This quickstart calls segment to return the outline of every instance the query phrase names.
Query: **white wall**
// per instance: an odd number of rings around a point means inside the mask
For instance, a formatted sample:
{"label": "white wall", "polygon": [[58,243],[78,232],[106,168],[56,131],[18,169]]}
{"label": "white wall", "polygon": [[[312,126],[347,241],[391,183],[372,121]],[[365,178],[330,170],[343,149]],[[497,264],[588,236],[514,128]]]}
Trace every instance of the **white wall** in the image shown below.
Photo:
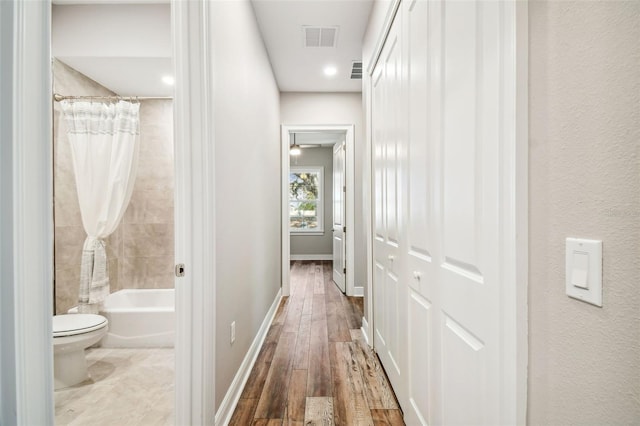
{"label": "white wall", "polygon": [[[13,77],[12,60],[13,52],[11,43],[13,27],[12,19],[13,5],[9,2],[0,2],[0,68],[0,141],[0,208],[0,343],[4,346],[13,347],[15,341],[14,326],[14,278],[13,267],[14,263],[13,250],[13,169],[12,160],[13,156],[12,145],[13,134],[12,123],[12,97],[11,97]],[[16,378],[14,372],[16,362],[14,350],[0,350],[0,424],[13,424],[17,423],[16,414]]]}
{"label": "white wall", "polygon": [[[640,415],[640,178],[640,1],[595,2],[573,1],[532,1],[529,5],[530,29],[530,171],[529,382],[528,421],[531,425],[572,424],[639,424]],[[599,308],[565,296],[564,243],[565,237],[582,237],[603,240],[603,307]]]}
{"label": "white wall", "polygon": [[281,119],[283,125],[332,125],[353,124],[355,128],[355,229],[354,235],[355,241],[355,287],[367,287],[366,264],[366,245],[364,216],[367,208],[363,204],[363,172],[365,147],[364,130],[364,122],[362,106],[362,97],[360,93],[304,93],[282,92],[280,101]]}
{"label": "white wall", "polygon": [[76,57],[80,56],[91,57],[172,57],[172,48],[170,27],[171,13],[170,4],[93,4],[91,5],[54,5],[52,12],[52,54],[57,57]]}
{"label": "white wall", "polygon": [[[251,4],[247,1],[212,2],[214,38],[215,111],[216,203],[217,302],[216,311],[216,409],[220,404],[247,351],[278,292],[281,283],[280,150],[280,138],[279,93],[264,46],[260,37]],[[236,342],[230,345],[230,323],[236,321]]]}
{"label": "white wall", "polygon": [[333,217],[333,190],[332,186],[333,178],[333,148],[312,147],[314,148],[303,148],[299,156],[291,156],[290,161],[290,166],[294,167],[303,166],[320,166],[324,168],[323,191],[323,221],[324,233],[313,235],[298,235],[294,233],[290,233],[290,255],[331,255],[333,248],[333,235],[332,231]]}

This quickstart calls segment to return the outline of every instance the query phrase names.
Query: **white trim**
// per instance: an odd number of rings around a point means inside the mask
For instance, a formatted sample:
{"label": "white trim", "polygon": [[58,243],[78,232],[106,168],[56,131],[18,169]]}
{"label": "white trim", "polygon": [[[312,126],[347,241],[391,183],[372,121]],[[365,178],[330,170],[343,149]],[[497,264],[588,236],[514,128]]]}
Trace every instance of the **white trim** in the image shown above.
{"label": "white trim", "polygon": [[[325,223],[324,213],[325,209],[324,199],[325,183],[325,173],[324,166],[295,166],[289,168],[289,172],[292,173],[307,171],[311,173],[319,173],[318,192],[318,198],[315,200],[318,224],[319,226],[314,229],[303,229],[289,228],[290,236],[299,235],[324,235],[325,229],[324,227]],[[290,204],[293,200],[289,200]],[[294,202],[301,202],[297,200]]]}
{"label": "white trim", "polygon": [[283,296],[289,296],[290,292],[290,238],[289,225],[288,202],[289,174],[290,157],[289,130],[284,124],[281,128],[281,220],[281,247],[282,251],[281,256],[281,280],[282,278],[281,288]]}
{"label": "white trim", "polygon": [[176,83],[174,106],[175,162],[176,177],[175,188],[175,263],[184,263],[186,267],[185,277],[175,279],[176,297],[176,345],[175,424],[213,424],[215,416],[215,321],[216,289],[215,258],[215,172],[213,113],[213,76],[211,4],[205,1],[188,1],[172,0],[172,14],[174,39],[173,48]]}
{"label": "white trim", "polygon": [[53,311],[53,213],[52,180],[52,105],[50,43],[51,4],[47,1],[22,1],[0,3],[0,100],[2,151],[0,202],[1,267],[0,326],[0,366],[2,378],[0,385],[0,424],[54,424],[53,377],[53,338],[51,330]]}
{"label": "white trim", "polygon": [[354,286],[353,296],[356,297],[363,297],[364,295],[364,287],[360,286],[356,286],[355,288]]}
{"label": "white trim", "polygon": [[290,260],[294,261],[295,260],[333,260],[333,255],[331,254],[305,254],[293,255],[294,254],[290,255]]}
{"label": "white trim", "polygon": [[372,74],[379,58],[395,17],[400,5],[401,0],[392,0],[388,7],[386,16],[371,56],[368,65],[367,72],[368,76]]}
{"label": "white trim", "polygon": [[[373,198],[373,163],[371,104],[371,74],[366,72],[363,76],[363,107],[365,120],[365,140],[366,148],[365,153],[363,186],[365,193],[365,198],[362,205],[367,206],[365,216],[365,224],[367,255],[366,257],[367,281],[365,299],[365,305],[366,311],[363,318],[363,332],[370,346],[375,349],[373,339],[369,340],[367,336],[372,336],[371,332],[373,324],[373,278],[374,274],[373,249],[373,213],[374,209]],[[370,324],[366,321],[368,317]]]}
{"label": "white trim", "polygon": [[346,267],[347,271],[345,277],[346,281],[345,292],[347,296],[353,296],[355,284],[355,188],[355,141],[354,126],[351,125],[347,127],[345,160],[346,164],[346,188],[345,225],[347,230],[345,239],[346,247]]}
{"label": "white trim", "polygon": [[347,272],[346,277],[346,294],[351,297],[354,293],[355,261],[355,238],[354,234],[355,228],[355,154],[354,125],[281,125],[281,162],[282,166],[281,175],[282,180],[281,189],[281,226],[282,232],[281,237],[282,259],[281,271],[282,277],[282,296],[288,296],[290,292],[290,241],[288,207],[289,170],[290,164],[289,153],[290,141],[289,134],[293,132],[344,131],[346,135],[346,185],[347,189],[346,206],[346,219],[345,223],[347,228],[346,241]]}
{"label": "white trim", "polygon": [[[515,66],[515,91],[510,102],[515,102],[514,109],[516,113],[514,128],[510,130],[515,133],[515,152],[511,154],[514,163],[509,166],[513,171],[515,181],[513,191],[515,197],[509,209],[513,221],[509,225],[511,233],[507,250],[515,255],[511,270],[506,272],[512,276],[512,282],[516,283],[516,288],[507,296],[512,298],[515,308],[515,313],[507,312],[513,320],[511,325],[513,329],[507,329],[504,333],[513,333],[513,350],[516,354],[513,370],[513,379],[515,383],[505,383],[503,387],[510,387],[515,390],[513,394],[513,423],[525,425],[527,420],[528,342],[528,293],[529,225],[528,221],[529,213],[529,180],[528,156],[529,144],[529,130],[528,115],[529,109],[528,84],[529,33],[528,22],[528,2],[515,2],[510,4],[513,16],[510,21],[516,27],[510,29],[515,33],[511,38],[516,44],[510,48],[514,55],[512,66]],[[505,421],[512,420],[506,417]]]}
{"label": "white trim", "polygon": [[215,425],[225,425],[229,424],[243,390],[250,375],[252,370],[276,313],[282,297],[282,291],[280,288],[275,299],[264,319],[257,333],[226,394],[215,416]]}
{"label": "white trim", "polygon": [[361,330],[364,337],[366,343],[370,346],[371,346],[372,341],[369,337],[371,332],[371,330],[368,323],[366,318],[364,316],[362,319],[362,323]]}

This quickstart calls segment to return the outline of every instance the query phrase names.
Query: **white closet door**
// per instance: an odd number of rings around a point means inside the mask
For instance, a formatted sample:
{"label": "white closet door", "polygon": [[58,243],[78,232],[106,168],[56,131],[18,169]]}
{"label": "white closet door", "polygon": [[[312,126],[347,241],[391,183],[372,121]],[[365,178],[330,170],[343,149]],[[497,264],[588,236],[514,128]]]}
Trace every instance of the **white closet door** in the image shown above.
{"label": "white closet door", "polygon": [[499,126],[505,115],[501,108],[501,12],[502,2],[479,2],[450,0],[443,3],[443,72],[441,81],[443,108],[440,124],[442,128],[441,147],[442,163],[435,178],[442,204],[436,224],[441,233],[438,256],[439,278],[437,282],[439,299],[437,309],[439,316],[442,417],[442,423],[452,425],[473,424],[494,425],[500,423],[501,333],[500,315],[501,309],[501,257],[510,256],[501,252],[501,184],[499,175],[502,137]]}
{"label": "white closet door", "polygon": [[400,23],[397,18],[392,26],[378,62],[373,72],[372,87],[373,104],[372,131],[375,168],[374,185],[374,296],[374,345],[377,352],[398,397],[404,396],[407,385],[406,356],[406,302],[407,286],[399,277],[402,270],[400,249],[401,241],[401,187],[400,170],[405,148],[404,130],[403,126],[404,118],[400,106],[403,97],[400,28]]}
{"label": "white closet door", "polygon": [[438,138],[436,119],[439,105],[438,91],[430,86],[430,78],[433,74],[438,46],[433,37],[437,27],[432,16],[436,3],[419,0],[403,3],[405,21],[404,28],[405,65],[408,102],[407,121],[407,135],[408,149],[406,165],[406,245],[402,247],[407,270],[403,271],[407,277],[409,285],[408,312],[408,344],[410,376],[408,390],[408,400],[403,405],[406,423],[413,425],[433,423],[439,395],[438,372],[433,369],[439,363],[437,325],[438,321],[436,284],[438,277],[434,258],[437,254],[437,230],[435,226],[436,213],[435,208],[437,191],[434,180],[437,158]]}
{"label": "white closet door", "polygon": [[515,106],[507,96],[515,94],[514,39],[514,5],[510,1],[422,0],[403,0],[372,76],[371,97],[374,189],[374,344],[396,392],[408,424],[485,425],[504,424],[515,411],[513,358],[515,337],[504,332],[512,327],[504,321],[515,320],[515,300],[508,297],[516,283],[508,279],[506,272],[516,257],[503,247],[513,247],[515,235],[503,223],[515,214],[509,207],[515,197],[513,158],[514,134],[508,131],[515,124]]}

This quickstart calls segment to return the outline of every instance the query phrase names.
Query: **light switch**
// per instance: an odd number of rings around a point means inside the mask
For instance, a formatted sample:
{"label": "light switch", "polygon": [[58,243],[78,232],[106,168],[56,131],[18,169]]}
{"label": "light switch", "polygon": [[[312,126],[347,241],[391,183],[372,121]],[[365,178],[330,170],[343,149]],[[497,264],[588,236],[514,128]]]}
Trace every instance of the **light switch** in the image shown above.
{"label": "light switch", "polygon": [[566,292],[569,296],[598,306],[602,306],[602,241],[598,240],[593,240],[570,238],[566,238]]}
{"label": "light switch", "polygon": [[583,289],[588,289],[588,276],[589,258],[589,254],[584,252],[573,252],[573,261],[571,278],[571,282],[574,286],[579,287]]}

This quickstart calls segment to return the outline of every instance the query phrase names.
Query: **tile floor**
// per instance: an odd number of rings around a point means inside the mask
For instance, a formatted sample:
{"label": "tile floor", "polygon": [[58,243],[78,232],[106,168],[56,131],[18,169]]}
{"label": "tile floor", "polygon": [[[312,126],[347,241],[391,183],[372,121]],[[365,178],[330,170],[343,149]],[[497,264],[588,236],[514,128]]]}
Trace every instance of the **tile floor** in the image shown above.
{"label": "tile floor", "polygon": [[172,425],[174,408],[174,349],[116,349],[96,348],[87,350],[88,369],[91,379],[73,387],[56,391],[54,396],[55,400],[55,417],[56,425],[89,425],[93,426],[132,425]]}

